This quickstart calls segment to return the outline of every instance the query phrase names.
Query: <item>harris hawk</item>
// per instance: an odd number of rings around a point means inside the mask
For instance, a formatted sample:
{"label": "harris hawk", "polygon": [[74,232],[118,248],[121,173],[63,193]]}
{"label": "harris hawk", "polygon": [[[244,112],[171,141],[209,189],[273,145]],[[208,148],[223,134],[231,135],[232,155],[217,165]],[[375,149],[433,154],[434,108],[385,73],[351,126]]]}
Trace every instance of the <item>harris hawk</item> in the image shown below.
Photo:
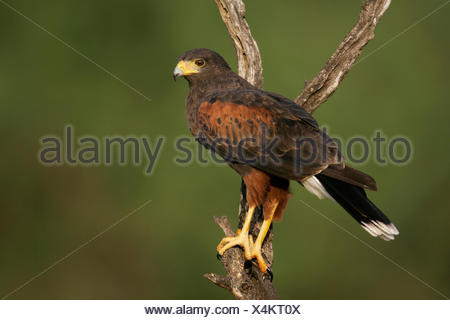
{"label": "harris hawk", "polygon": [[[272,222],[280,220],[290,195],[289,188],[290,180],[296,181],[319,198],[328,198],[334,200],[341,206],[371,235],[386,240],[392,240],[399,232],[386,216],[367,197],[365,189],[377,191],[377,185],[372,177],[345,164],[343,159],[335,143],[324,131],[320,130],[316,121],[307,111],[293,101],[278,94],[260,90],[232,71],[226,61],[217,53],[208,49],[194,49],[186,52],[179,58],[173,74],[174,79],[182,76],[189,82],[189,91],[186,101],[186,116],[191,133],[199,143],[222,157],[242,178],[246,187],[246,198],[249,206],[242,227],[234,237],[224,237],[217,247],[218,254],[223,255],[225,251],[234,246],[239,246],[243,248],[246,261],[256,258],[261,271],[265,273],[270,272],[261,252],[262,245]],[[264,220],[259,233],[255,241],[249,233],[250,226],[255,208],[263,208]]]}

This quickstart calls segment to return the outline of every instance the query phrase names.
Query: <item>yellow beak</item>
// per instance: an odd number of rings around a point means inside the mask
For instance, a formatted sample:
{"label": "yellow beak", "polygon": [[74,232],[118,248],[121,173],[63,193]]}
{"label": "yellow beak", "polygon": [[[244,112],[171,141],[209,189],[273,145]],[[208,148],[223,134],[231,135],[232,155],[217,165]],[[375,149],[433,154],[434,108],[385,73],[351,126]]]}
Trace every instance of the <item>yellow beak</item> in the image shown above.
{"label": "yellow beak", "polygon": [[200,72],[199,67],[195,65],[196,64],[192,61],[186,61],[183,60],[179,61],[173,72],[174,79],[181,76],[186,76],[192,74],[194,74]]}

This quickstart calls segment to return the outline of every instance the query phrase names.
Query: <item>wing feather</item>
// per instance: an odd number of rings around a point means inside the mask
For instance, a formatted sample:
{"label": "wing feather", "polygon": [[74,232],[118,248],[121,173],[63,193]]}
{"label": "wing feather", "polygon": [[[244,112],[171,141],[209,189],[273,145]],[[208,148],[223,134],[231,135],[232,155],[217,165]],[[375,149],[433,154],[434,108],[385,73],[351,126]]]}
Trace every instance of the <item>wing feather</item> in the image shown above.
{"label": "wing feather", "polygon": [[314,119],[302,108],[286,98],[281,96],[257,90],[235,90],[217,93],[211,96],[200,104],[197,110],[197,121],[191,129],[193,133],[202,144],[218,153],[227,161],[237,163],[245,163],[269,173],[289,179],[300,180],[320,172],[331,164],[342,166],[342,159],[336,146],[331,139],[319,129]]}

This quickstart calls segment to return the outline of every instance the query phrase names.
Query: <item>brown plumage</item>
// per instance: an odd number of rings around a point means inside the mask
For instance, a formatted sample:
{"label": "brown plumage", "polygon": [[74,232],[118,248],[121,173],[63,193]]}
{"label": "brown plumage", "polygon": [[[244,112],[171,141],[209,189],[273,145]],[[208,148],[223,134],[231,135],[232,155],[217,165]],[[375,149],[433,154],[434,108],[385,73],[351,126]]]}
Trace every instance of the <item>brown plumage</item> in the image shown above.
{"label": "brown plumage", "polygon": [[[190,90],[186,100],[186,114],[190,130],[198,142],[222,156],[241,176],[246,186],[249,208],[262,207],[267,228],[273,219],[280,220],[289,197],[289,180],[297,181],[304,185],[307,189],[321,197],[329,197],[334,199],[342,206],[372,234],[387,239],[393,239],[393,235],[398,233],[393,225],[367,198],[362,188],[377,190],[375,181],[369,176],[355,169],[345,165],[336,145],[318,126],[314,118],[301,107],[292,101],[280,95],[258,89],[233,72],[223,58],[213,51],[206,49],[195,49],[185,53],[179,59],[173,77],[184,76],[188,82]],[[243,246],[247,258],[256,257],[263,271],[268,269],[256,249],[248,248],[248,242],[242,235],[238,239],[224,239],[218,247],[220,254],[233,244]]]}

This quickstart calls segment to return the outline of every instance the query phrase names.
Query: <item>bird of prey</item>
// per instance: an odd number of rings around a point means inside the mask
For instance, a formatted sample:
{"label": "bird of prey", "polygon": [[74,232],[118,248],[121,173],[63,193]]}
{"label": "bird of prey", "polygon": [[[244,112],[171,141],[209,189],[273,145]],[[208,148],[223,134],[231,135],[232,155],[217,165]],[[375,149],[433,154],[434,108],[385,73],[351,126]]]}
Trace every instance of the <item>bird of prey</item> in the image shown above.
{"label": "bird of prey", "polygon": [[[290,195],[289,188],[290,180],[296,181],[319,198],[328,198],[337,202],[371,235],[386,240],[393,240],[398,231],[390,221],[367,197],[364,189],[377,191],[377,186],[373,178],[366,174],[346,165],[335,143],[321,130],[313,117],[299,105],[287,98],[275,93],[260,90],[232,71],[226,61],[217,53],[208,49],[194,49],[184,53],[178,60],[173,75],[175,79],[182,76],[189,82],[189,91],[186,101],[186,114],[190,131],[198,142],[219,155],[242,177],[246,187],[246,197],[249,207],[241,229],[237,231],[236,236],[223,238],[217,247],[218,254],[223,255],[225,251],[234,246],[239,246],[243,248],[246,260],[257,259],[260,270],[265,273],[270,272],[261,252],[262,245],[272,222],[280,220]],[[250,225],[255,208],[262,208],[264,219],[261,229],[256,239],[249,235]]]}

